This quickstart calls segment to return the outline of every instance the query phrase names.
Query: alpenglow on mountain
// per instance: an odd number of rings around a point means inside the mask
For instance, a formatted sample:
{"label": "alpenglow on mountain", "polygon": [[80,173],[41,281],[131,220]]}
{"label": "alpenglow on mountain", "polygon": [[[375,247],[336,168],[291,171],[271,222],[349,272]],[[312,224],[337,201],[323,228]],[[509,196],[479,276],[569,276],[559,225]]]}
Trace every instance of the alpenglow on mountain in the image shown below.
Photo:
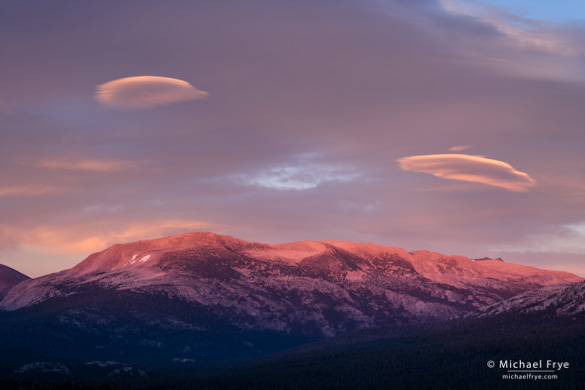
{"label": "alpenglow on mountain", "polygon": [[566,272],[550,271],[493,260],[476,261],[460,256],[449,256],[427,251],[408,252],[400,248],[343,241],[307,241],[272,245],[252,242],[210,233],[190,233],[166,238],[115,245],[101,252],[93,254],[71,269],[22,282],[12,289],[0,303],[0,309],[7,311],[50,309],[58,316],[60,323],[71,323],[81,327],[118,320],[122,317],[142,322],[158,323],[162,326],[206,330],[213,330],[219,326],[246,331],[264,331],[320,337],[334,335],[347,330],[385,324],[419,322],[451,318],[530,290],[562,283],[582,281],[580,277]]}

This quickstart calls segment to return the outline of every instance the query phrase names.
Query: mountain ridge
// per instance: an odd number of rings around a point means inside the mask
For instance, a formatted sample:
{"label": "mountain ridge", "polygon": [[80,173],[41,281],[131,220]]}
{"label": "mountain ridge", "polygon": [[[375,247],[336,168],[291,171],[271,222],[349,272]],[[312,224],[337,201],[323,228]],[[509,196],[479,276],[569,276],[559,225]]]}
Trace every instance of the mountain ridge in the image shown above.
{"label": "mountain ridge", "polygon": [[[389,323],[407,323],[451,318],[529,290],[561,283],[581,281],[581,277],[560,271],[550,271],[494,260],[474,261],[462,256],[449,256],[429,251],[407,251],[401,248],[373,244],[344,241],[304,241],[276,244],[252,242],[207,232],[197,232],[125,244],[117,244],[91,255],[71,269],[25,281],[14,287],[0,303],[0,310],[9,311],[49,304],[56,299],[68,301],[91,293],[94,301],[99,303],[100,290],[118,293],[128,292],[136,296],[160,296],[202,309],[238,328],[302,333],[332,335],[350,329]],[[205,323],[196,325],[205,328]]]}

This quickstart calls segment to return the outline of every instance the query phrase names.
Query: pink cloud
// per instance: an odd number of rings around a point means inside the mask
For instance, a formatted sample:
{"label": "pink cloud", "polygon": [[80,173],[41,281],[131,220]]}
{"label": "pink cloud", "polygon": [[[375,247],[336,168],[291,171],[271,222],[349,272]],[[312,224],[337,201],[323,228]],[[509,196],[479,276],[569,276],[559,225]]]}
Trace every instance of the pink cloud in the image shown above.
{"label": "pink cloud", "polygon": [[97,86],[95,97],[99,102],[108,107],[122,109],[144,109],[204,98],[208,96],[208,93],[197,89],[187,82],[182,80],[172,78],[153,76],[135,76],[114,80]]}
{"label": "pink cloud", "polygon": [[452,147],[448,150],[451,151],[459,152],[465,150],[466,150],[472,147],[472,145],[457,145]]}
{"label": "pink cloud", "polygon": [[32,161],[22,161],[20,165],[41,168],[59,170],[83,171],[106,172],[119,171],[131,169],[136,167],[136,164],[128,161],[110,160],[70,160],[48,159],[42,159],[44,160]]}
{"label": "pink cloud", "polygon": [[9,197],[33,197],[49,195],[58,194],[66,191],[67,189],[54,186],[50,185],[23,185],[25,186],[20,186],[0,187],[0,198]]}
{"label": "pink cloud", "polygon": [[502,188],[512,191],[519,192],[527,191],[535,185],[535,181],[528,174],[516,170],[510,165],[504,162],[487,158],[480,156],[476,156],[460,154],[438,154],[436,155],[425,155],[406,157],[397,160],[403,170],[417,172],[428,173],[441,178],[479,183]]}
{"label": "pink cloud", "polygon": [[169,219],[159,219],[131,222],[121,224],[107,219],[68,226],[42,225],[31,227],[17,227],[6,225],[0,225],[0,248],[7,243],[17,242],[21,245],[27,245],[31,247],[36,247],[56,253],[77,253],[88,254],[105,248],[116,243],[124,243],[199,230],[221,230],[222,226],[203,220],[173,218]]}

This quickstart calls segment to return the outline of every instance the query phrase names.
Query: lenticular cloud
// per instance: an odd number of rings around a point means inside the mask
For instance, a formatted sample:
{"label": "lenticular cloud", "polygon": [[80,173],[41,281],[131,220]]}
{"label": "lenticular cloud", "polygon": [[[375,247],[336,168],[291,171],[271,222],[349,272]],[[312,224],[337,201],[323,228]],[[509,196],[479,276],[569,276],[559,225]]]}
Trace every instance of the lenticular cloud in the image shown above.
{"label": "lenticular cloud", "polygon": [[152,76],[137,76],[114,80],[97,86],[95,97],[102,104],[110,108],[127,109],[146,109],[158,106],[162,106],[187,101],[205,98],[208,94],[195,88],[187,82],[182,80],[164,77]]}
{"label": "lenticular cloud", "polygon": [[476,156],[460,154],[437,154],[435,155],[425,155],[406,157],[397,160],[403,170],[428,173],[440,178],[480,183],[492,186],[504,188],[511,191],[522,192],[527,191],[535,185],[535,181],[526,173],[515,170],[512,166],[504,162],[487,158],[480,156]]}

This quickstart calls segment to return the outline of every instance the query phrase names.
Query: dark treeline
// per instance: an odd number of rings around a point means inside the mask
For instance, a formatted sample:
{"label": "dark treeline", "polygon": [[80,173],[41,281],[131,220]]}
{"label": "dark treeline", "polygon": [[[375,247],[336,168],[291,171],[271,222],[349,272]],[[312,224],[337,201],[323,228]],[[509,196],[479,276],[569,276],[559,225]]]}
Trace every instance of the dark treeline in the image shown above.
{"label": "dark treeline", "polygon": [[[69,383],[58,384],[26,382],[5,379],[0,385],[2,389],[231,389],[437,389],[585,389],[585,316],[559,319],[542,312],[528,315],[509,314],[481,320],[463,320],[421,325],[398,325],[358,330],[256,360],[246,364],[210,373],[194,373],[185,365],[184,369],[172,371],[164,367],[151,367],[150,378],[105,382],[101,385],[89,385],[83,379],[76,385]],[[502,380],[502,375],[507,373],[505,369],[487,367],[487,361],[511,360],[534,361],[550,359],[570,362],[570,368],[557,373],[558,380]]]}

